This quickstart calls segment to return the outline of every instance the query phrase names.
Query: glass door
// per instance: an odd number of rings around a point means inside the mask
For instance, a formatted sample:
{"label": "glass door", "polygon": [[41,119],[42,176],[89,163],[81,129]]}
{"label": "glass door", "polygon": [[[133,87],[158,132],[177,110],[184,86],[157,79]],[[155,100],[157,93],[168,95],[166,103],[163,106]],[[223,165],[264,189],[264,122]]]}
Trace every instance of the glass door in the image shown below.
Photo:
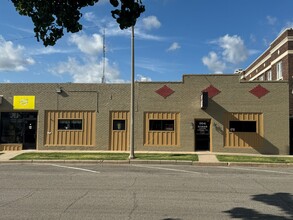
{"label": "glass door", "polygon": [[209,151],[210,149],[210,120],[208,119],[205,119],[201,120],[195,120],[195,150],[198,151]]}

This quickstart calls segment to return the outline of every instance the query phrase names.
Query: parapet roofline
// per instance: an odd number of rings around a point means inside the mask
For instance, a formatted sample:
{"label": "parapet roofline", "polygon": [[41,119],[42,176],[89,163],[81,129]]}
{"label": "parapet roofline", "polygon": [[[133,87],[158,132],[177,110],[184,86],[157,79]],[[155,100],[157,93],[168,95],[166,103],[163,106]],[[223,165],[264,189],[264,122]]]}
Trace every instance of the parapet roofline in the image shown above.
{"label": "parapet roofline", "polygon": [[276,40],[273,40],[270,44],[270,46],[276,42],[274,41],[276,41],[286,32],[293,31],[293,28],[287,28],[285,29],[281,32],[280,33],[275,39]]}

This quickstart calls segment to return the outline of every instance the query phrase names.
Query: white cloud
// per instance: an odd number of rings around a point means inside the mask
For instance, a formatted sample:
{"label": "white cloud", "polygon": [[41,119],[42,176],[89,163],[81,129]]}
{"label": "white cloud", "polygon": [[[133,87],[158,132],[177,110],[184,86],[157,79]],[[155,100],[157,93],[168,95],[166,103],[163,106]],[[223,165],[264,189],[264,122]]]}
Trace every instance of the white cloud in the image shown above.
{"label": "white cloud", "polygon": [[266,16],[267,21],[269,25],[273,25],[277,22],[277,18],[275,17],[270,16]]}
{"label": "white cloud", "polygon": [[103,37],[97,34],[93,34],[92,36],[88,36],[85,34],[72,34],[69,40],[72,43],[76,44],[80,51],[86,54],[93,55],[95,55],[103,51]]}
{"label": "white cloud", "polygon": [[97,19],[94,13],[92,12],[86,12],[85,14],[84,12],[83,18],[87,21],[92,22],[96,22]]}
{"label": "white cloud", "polygon": [[142,19],[143,24],[145,29],[150,30],[154,28],[157,29],[161,27],[161,23],[160,22],[156,16],[149,16],[147,17]]}
{"label": "white cloud", "polygon": [[173,43],[172,44],[167,50],[168,51],[174,51],[179,49],[182,47],[178,44],[180,43],[175,42]]}
{"label": "white cloud", "polygon": [[25,49],[24,47],[19,45],[15,45],[10,41],[5,41],[5,40],[0,34],[0,52],[1,50],[0,57],[0,71],[25,71],[27,66],[32,65],[35,63],[34,59],[25,55]]}
{"label": "white cloud", "polygon": [[[122,30],[119,28],[119,26],[116,21],[110,20],[104,21],[105,23],[105,32],[106,36],[130,36],[131,32],[130,29]],[[102,27],[100,32],[102,33]],[[103,24],[102,26],[104,26]]]}
{"label": "white cloud", "polygon": [[71,53],[74,51],[67,49],[58,49],[54,47],[42,47],[42,48],[34,50],[31,52],[29,53],[32,55],[43,55],[60,54],[64,54]]}
{"label": "white cloud", "polygon": [[237,64],[242,62],[246,60],[248,55],[248,53],[243,40],[238,36],[236,35],[232,36],[226,35],[223,37],[219,38],[218,43],[218,44],[223,50],[222,54],[224,60],[229,62],[233,64]]}
{"label": "white cloud", "polygon": [[[89,13],[85,13],[84,18],[94,26],[98,28],[101,35],[105,32],[107,38],[108,37],[118,37],[122,36],[126,37],[130,37],[131,33],[131,28],[126,29],[122,30],[120,29],[118,24],[117,23],[113,18],[109,18],[97,19],[97,17],[91,12],[87,12]],[[149,17],[145,18],[147,20],[139,19],[138,19],[137,23],[135,26],[135,37],[138,38],[146,40],[151,40],[160,41],[164,39],[163,37],[148,33],[152,28],[157,28],[161,25],[157,18],[154,16],[149,16],[151,17],[155,17],[155,19],[150,19]]]}
{"label": "white cloud", "polygon": [[[69,74],[73,79],[74,84],[75,83],[100,83],[103,75],[103,63],[102,61],[92,60],[94,59],[90,60],[84,59],[83,63],[78,61],[74,58],[68,58],[68,60],[69,61],[60,63],[54,68],[50,71],[52,72],[59,75],[65,74]],[[105,63],[105,76],[106,82],[111,83],[123,82],[123,80],[119,79],[120,74],[118,68],[113,65],[109,64],[108,60],[106,58]]]}
{"label": "white cloud", "polygon": [[[106,37],[109,36],[115,37],[118,36],[123,36],[130,37],[131,35],[131,29],[121,30],[119,27],[116,22],[111,20],[106,23],[105,29]],[[141,22],[141,20],[138,20],[138,22],[136,26],[135,27],[135,38],[138,38],[146,40],[151,40],[160,41],[164,39],[164,38],[159,36],[147,33],[144,27]],[[103,30],[101,28],[101,34]]]}
{"label": "white cloud", "polygon": [[226,68],[226,64],[220,60],[219,59],[218,55],[214,52],[210,52],[208,56],[203,57],[202,60],[203,64],[207,66],[209,70],[210,70],[214,73],[223,73],[223,72]]}
{"label": "white cloud", "polygon": [[149,77],[138,74],[137,77],[137,81],[142,82],[150,82],[153,80]]}
{"label": "white cloud", "polygon": [[219,47],[219,51],[218,53],[214,52],[215,51],[210,52],[208,56],[203,57],[202,61],[209,69],[215,72],[222,72],[226,70],[229,66],[229,69],[233,69],[238,68],[238,65],[245,61],[248,57],[248,56],[251,51],[248,51],[245,45],[243,40],[238,36],[237,35],[231,36],[227,34],[226,36],[221,37],[216,40],[211,42],[211,43],[215,44]]}

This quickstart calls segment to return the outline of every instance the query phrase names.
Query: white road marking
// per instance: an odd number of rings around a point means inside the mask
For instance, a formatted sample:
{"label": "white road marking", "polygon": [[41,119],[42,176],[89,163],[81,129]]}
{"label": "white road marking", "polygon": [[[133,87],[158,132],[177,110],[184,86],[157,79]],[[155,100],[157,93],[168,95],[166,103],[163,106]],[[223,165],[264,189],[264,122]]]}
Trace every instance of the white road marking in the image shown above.
{"label": "white road marking", "polygon": [[263,172],[272,173],[285,174],[289,174],[293,175],[293,173],[291,172],[278,171],[268,170],[257,169],[251,168],[250,169],[248,168],[232,167],[219,167],[217,168],[232,169],[239,170],[252,171]]}
{"label": "white road marking", "polygon": [[149,166],[137,165],[133,165],[131,166],[146,168],[152,169],[165,170],[170,171],[181,172],[185,173],[200,174],[204,174],[200,172],[190,171],[177,169],[165,168],[161,167]]}
{"label": "white road marking", "polygon": [[57,167],[64,168],[77,170],[82,171],[94,173],[99,173],[101,172],[97,171],[86,169],[75,167],[66,166],[54,164],[48,164],[55,167]]}

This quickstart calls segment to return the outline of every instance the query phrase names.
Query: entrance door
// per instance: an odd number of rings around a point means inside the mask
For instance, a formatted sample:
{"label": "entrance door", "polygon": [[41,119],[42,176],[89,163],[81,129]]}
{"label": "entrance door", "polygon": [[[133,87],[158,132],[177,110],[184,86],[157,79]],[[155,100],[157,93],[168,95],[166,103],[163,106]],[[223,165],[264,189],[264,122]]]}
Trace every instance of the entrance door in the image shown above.
{"label": "entrance door", "polygon": [[36,127],[37,123],[36,124],[36,119],[28,119],[24,121],[24,127],[23,144],[23,149],[36,149],[36,131],[37,131]]}
{"label": "entrance door", "polygon": [[195,123],[195,150],[198,151],[209,151],[210,149],[210,120],[208,119],[203,119],[197,120],[196,118]]}

